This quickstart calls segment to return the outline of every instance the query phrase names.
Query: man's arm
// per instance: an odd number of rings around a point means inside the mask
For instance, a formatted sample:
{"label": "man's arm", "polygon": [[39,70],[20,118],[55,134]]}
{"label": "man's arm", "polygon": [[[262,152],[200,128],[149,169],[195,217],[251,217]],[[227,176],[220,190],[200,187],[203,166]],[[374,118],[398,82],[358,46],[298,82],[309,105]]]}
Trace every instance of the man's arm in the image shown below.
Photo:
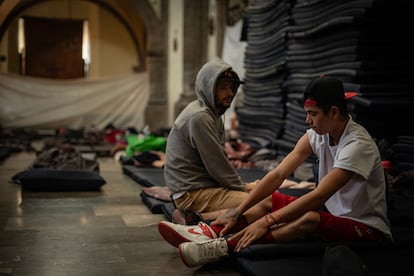
{"label": "man's arm", "polygon": [[305,133],[299,140],[292,151],[284,158],[278,166],[264,176],[257,184],[242,203],[236,208],[229,209],[226,213],[219,217],[213,224],[221,224],[226,225],[221,233],[226,233],[234,224],[238,216],[243,213],[251,207],[273,193],[274,191],[278,189],[285,179],[292,174],[297,167],[301,164],[313,153],[309,142],[308,135]]}
{"label": "man's arm", "polygon": [[310,146],[307,134],[304,134],[299,140],[292,151],[284,158],[278,166],[264,176],[260,182],[256,186],[249,194],[245,201],[237,208],[239,213],[242,213],[258,202],[262,200],[266,197],[270,195],[276,190],[278,189],[285,179],[289,176],[293,174],[294,170],[308,158],[312,154],[312,150]]}
{"label": "man's arm", "polygon": [[344,185],[349,181],[353,174],[352,172],[342,169],[338,168],[334,168],[324,177],[323,177],[315,189],[308,193],[300,197],[294,201],[280,209],[274,212],[275,216],[282,220],[275,223],[287,222],[292,220],[302,215],[308,211],[319,210],[330,197]]}
{"label": "man's arm", "polygon": [[191,131],[192,129],[191,137],[194,148],[196,148],[202,161],[204,166],[211,178],[214,178],[217,183],[230,189],[245,190],[244,184],[242,182],[240,176],[236,173],[235,169],[229,160],[224,148],[224,144],[222,144],[214,120],[205,114],[200,113],[195,115],[197,118],[191,122]]}

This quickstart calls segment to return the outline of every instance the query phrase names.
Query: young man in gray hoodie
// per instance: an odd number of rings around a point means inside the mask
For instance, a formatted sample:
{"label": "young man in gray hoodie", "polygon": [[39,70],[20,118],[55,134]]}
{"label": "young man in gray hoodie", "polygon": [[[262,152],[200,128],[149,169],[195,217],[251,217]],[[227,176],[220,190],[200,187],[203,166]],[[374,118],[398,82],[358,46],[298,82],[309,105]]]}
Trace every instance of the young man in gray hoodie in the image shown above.
{"label": "young man in gray hoodie", "polygon": [[242,81],[238,77],[237,73],[233,71],[231,66],[218,57],[203,65],[199,71],[196,79],[195,88],[197,99],[190,103],[186,107],[176,119],[168,136],[166,150],[166,161],[164,171],[166,184],[172,192],[172,199],[176,207],[173,216],[173,222],[181,224],[195,224],[199,221],[215,219],[219,213],[215,211],[238,206],[247,195],[248,187],[253,185],[246,185],[242,180],[229,160],[224,148],[225,138],[224,124],[222,116],[230,106]]}

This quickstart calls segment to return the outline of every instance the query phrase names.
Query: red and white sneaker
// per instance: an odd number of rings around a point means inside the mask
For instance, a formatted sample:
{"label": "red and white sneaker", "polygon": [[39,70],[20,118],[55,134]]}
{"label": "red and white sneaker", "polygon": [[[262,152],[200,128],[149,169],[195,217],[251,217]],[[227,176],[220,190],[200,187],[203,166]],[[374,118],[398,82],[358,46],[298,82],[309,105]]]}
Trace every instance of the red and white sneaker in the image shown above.
{"label": "red and white sneaker", "polygon": [[175,247],[184,242],[200,242],[208,240],[217,238],[217,235],[210,226],[203,222],[199,222],[198,225],[184,225],[176,224],[166,221],[161,221],[158,225],[158,229],[162,237],[169,243]]}
{"label": "red and white sneaker", "polygon": [[224,257],[229,257],[227,241],[222,237],[218,238],[212,239],[201,242],[184,242],[179,245],[179,253],[182,260],[186,266],[190,267],[194,267],[218,261]]}

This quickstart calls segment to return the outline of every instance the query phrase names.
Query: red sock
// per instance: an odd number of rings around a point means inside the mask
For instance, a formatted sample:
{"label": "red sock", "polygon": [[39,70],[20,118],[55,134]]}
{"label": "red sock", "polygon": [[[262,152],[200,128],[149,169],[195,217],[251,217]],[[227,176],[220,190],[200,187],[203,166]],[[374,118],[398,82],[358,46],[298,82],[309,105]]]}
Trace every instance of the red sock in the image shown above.
{"label": "red sock", "polygon": [[[240,231],[249,225],[247,221],[243,215],[237,219],[237,223],[231,229],[228,234],[235,233],[239,232]],[[218,236],[219,234],[224,227],[225,226],[219,225],[209,225]]]}

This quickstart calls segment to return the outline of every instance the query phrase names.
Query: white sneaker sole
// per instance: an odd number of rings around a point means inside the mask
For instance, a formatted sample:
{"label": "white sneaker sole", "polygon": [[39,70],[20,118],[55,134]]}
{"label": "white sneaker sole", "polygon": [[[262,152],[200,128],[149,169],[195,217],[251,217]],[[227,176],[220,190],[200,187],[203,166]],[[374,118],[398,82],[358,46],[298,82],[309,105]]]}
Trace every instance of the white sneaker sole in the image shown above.
{"label": "white sneaker sole", "polygon": [[188,239],[177,232],[173,229],[167,224],[162,222],[161,222],[158,224],[158,228],[159,232],[164,239],[170,244],[173,246],[178,248],[179,244],[183,243],[184,242],[188,242],[192,241]]}
{"label": "white sneaker sole", "polygon": [[186,259],[183,254],[182,251],[183,250],[181,246],[177,247],[179,248],[179,255],[181,259],[186,266],[191,268],[196,266],[192,265],[191,265],[186,262]]}

